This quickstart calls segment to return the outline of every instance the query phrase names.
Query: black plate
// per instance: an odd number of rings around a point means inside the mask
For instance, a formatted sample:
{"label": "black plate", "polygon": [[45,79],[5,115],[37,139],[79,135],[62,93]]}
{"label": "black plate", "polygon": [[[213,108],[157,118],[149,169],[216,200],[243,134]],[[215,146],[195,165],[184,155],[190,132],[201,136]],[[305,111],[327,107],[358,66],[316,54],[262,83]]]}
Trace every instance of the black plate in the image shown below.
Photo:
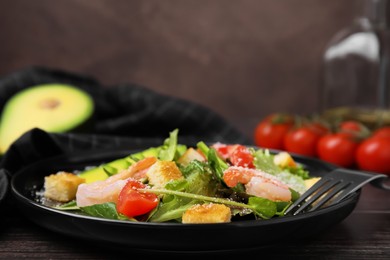
{"label": "black plate", "polygon": [[[11,192],[16,199],[17,205],[25,216],[42,227],[56,232],[78,238],[90,240],[106,246],[132,247],[141,250],[152,250],[164,252],[216,252],[220,251],[257,248],[281,242],[285,239],[292,240],[300,239],[318,234],[347,217],[354,210],[360,195],[360,190],[338,204],[312,212],[294,216],[289,216],[267,220],[246,220],[228,223],[214,224],[149,223],[138,223],[103,219],[94,217],[84,216],[58,210],[42,205],[34,200],[34,193],[43,187],[44,176],[62,170],[82,169],[87,166],[96,165],[126,156],[135,151],[105,151],[101,152],[64,155],[38,162],[16,173],[11,180]],[[321,161],[303,157],[294,156],[297,161],[301,163],[314,175],[320,176],[331,170],[333,167]]]}
{"label": "black plate", "polygon": [[5,199],[8,189],[8,179],[7,175],[4,170],[0,170],[0,207],[1,205]]}

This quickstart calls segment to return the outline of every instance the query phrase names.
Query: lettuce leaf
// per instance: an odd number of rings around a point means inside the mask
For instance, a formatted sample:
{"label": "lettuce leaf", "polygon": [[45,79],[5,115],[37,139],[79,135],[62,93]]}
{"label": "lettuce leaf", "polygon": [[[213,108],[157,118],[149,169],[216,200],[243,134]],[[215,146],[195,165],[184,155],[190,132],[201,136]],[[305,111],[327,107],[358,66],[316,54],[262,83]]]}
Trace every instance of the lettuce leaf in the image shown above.
{"label": "lettuce leaf", "polygon": [[293,171],[291,167],[283,169],[274,163],[273,159],[274,155],[267,150],[259,149],[254,153],[254,164],[256,168],[267,173],[271,174],[275,176],[284,183],[293,189],[301,194],[306,191],[306,186],[304,180],[305,176],[308,176],[308,172],[301,167],[303,166],[299,166]]}
{"label": "lettuce leaf", "polygon": [[117,212],[115,203],[109,202],[106,203],[98,204],[88,206],[80,207],[80,210],[85,213],[91,216],[99,217],[108,219],[123,220],[131,220],[135,221],[135,219],[131,219]]}
{"label": "lettuce leaf", "polygon": [[[185,179],[173,181],[164,186],[166,190],[178,191],[188,193],[213,197],[216,193],[219,185],[207,163],[201,162],[194,160],[189,165],[182,169]],[[195,204],[202,201],[192,198],[169,194],[164,194],[161,202],[156,210],[150,214],[148,221],[155,222],[175,221],[180,222],[182,214],[190,207]]]}

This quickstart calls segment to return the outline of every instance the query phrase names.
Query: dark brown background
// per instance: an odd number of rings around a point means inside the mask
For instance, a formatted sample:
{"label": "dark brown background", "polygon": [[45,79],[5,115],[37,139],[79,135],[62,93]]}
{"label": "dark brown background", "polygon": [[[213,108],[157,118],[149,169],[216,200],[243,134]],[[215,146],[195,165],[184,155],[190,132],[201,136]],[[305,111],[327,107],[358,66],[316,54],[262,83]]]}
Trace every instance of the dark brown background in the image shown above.
{"label": "dark brown background", "polygon": [[147,0],[95,0],[91,1],[63,0],[11,0],[0,0],[0,76],[30,65],[45,65],[93,76],[108,86],[125,82],[134,82],[163,93],[191,100],[211,108],[231,121],[250,135],[257,121],[269,113],[277,111],[304,114],[318,111],[318,90],[321,80],[321,55],[327,43],[334,33],[351,22],[361,5],[358,0],[329,1],[319,0]]}

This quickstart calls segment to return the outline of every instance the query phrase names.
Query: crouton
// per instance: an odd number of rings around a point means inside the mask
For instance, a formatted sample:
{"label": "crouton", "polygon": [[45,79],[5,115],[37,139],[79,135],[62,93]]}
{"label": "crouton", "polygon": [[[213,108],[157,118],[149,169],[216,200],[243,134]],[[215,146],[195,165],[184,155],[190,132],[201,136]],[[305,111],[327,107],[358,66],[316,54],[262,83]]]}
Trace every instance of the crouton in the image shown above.
{"label": "crouton", "polygon": [[179,163],[185,166],[189,164],[191,161],[196,160],[201,161],[205,161],[206,159],[201,153],[194,149],[194,148],[191,147],[186,150],[186,152],[176,161]]}
{"label": "crouton", "polygon": [[296,167],[297,165],[296,163],[290,154],[286,152],[280,152],[274,156],[274,163],[279,166],[283,168],[288,166],[292,167]]}
{"label": "crouton", "polygon": [[208,203],[206,204],[197,204],[191,207],[184,212],[182,216],[182,223],[223,223],[231,221],[231,212],[230,208],[222,204]]}
{"label": "crouton", "polygon": [[146,173],[146,176],[148,179],[149,184],[154,188],[164,188],[165,185],[170,181],[184,178],[181,172],[174,161],[158,161],[152,165]]}
{"label": "crouton", "polygon": [[80,184],[85,182],[85,179],[78,176],[72,173],[64,172],[62,171],[55,174],[50,175],[45,177],[44,188],[44,196],[50,199],[61,202],[67,202],[75,199],[76,195],[77,189]]}

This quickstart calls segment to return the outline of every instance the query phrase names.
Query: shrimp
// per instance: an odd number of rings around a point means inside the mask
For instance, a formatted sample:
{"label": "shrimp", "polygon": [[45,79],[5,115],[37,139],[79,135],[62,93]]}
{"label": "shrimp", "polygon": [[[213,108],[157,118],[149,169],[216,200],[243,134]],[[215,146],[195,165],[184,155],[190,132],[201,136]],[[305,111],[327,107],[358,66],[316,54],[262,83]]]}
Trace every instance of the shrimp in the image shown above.
{"label": "shrimp", "polygon": [[292,197],[291,192],[287,186],[280,182],[276,182],[272,180],[263,177],[255,176],[245,185],[246,191],[248,194],[253,195],[260,197],[266,198],[273,201],[291,201]]}
{"label": "shrimp", "polygon": [[224,171],[223,179],[227,186],[232,187],[236,186],[239,182],[245,185],[246,193],[252,195],[269,199],[275,201],[291,201],[291,192],[288,186],[272,175],[259,170],[236,166],[232,166]]}
{"label": "shrimp", "polygon": [[147,169],[157,161],[157,157],[148,157],[139,161],[132,165],[128,168],[102,181],[98,181],[90,183],[84,183],[79,185],[77,190],[76,197],[76,202],[79,207],[86,206],[108,202],[117,202],[118,198],[120,192],[127,182],[127,178],[132,178],[139,179],[145,176]]}

